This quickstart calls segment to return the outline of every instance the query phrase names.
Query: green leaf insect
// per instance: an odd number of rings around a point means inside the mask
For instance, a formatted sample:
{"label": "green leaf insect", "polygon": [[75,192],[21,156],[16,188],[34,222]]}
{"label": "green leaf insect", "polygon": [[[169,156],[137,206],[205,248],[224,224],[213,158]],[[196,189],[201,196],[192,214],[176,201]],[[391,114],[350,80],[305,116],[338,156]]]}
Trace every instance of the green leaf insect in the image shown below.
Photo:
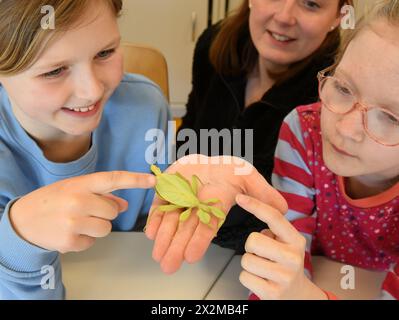
{"label": "green leaf insect", "polygon": [[155,187],[155,191],[160,198],[168,202],[168,204],[158,206],[156,209],[164,213],[180,209],[183,210],[178,219],[182,222],[186,221],[190,216],[193,209],[197,209],[197,216],[201,222],[209,226],[211,221],[211,215],[213,215],[219,220],[218,229],[224,223],[226,215],[222,210],[211,205],[220,202],[220,200],[212,198],[204,201],[200,201],[197,196],[200,185],[203,184],[197,175],[193,175],[190,182],[178,172],[172,174],[166,173],[162,173],[160,169],[155,165],[151,165],[150,169],[155,175],[157,179],[157,183]]}

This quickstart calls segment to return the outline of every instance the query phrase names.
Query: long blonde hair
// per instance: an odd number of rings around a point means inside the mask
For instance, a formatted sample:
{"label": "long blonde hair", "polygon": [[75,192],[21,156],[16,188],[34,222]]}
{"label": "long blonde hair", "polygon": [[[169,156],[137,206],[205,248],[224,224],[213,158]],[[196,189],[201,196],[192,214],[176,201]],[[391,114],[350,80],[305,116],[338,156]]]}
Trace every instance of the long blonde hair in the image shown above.
{"label": "long blonde hair", "polygon": [[[29,68],[40,55],[47,43],[59,33],[71,28],[86,12],[90,5],[97,5],[98,1],[103,1],[114,11],[116,16],[119,16],[122,6],[122,0],[2,0],[0,3],[0,75],[10,76],[21,72]],[[55,29],[50,31],[41,27],[41,21],[44,15],[41,11],[44,6],[50,6],[54,8],[54,17],[56,24]]]}

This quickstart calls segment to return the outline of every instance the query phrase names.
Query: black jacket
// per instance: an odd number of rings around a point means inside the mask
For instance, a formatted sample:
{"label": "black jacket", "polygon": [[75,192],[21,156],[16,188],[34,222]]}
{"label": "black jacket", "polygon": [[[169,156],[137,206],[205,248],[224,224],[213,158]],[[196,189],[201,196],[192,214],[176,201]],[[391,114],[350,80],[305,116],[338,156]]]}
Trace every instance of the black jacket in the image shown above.
{"label": "black jacket", "polygon": [[[317,73],[332,64],[338,43],[326,50],[325,54],[313,59],[307,67],[292,78],[266,91],[261,100],[245,108],[245,91],[247,79],[245,75],[234,77],[217,74],[209,60],[209,52],[212,41],[218,29],[218,25],[206,29],[199,39],[194,53],[192,86],[187,105],[187,112],[179,129],[189,128],[196,131],[198,139],[200,129],[253,129],[254,136],[253,147],[253,164],[262,175],[270,182],[273,165],[274,154],[280,127],[285,116],[297,106],[316,102],[318,98],[318,88]],[[214,242],[226,247],[236,249],[239,253],[243,252],[245,241],[250,232],[261,230],[267,226],[239,207],[235,205],[230,212],[226,221]],[[208,151],[207,155],[221,154],[223,150],[214,152]],[[185,142],[177,141],[177,148]],[[246,147],[242,138],[243,148]]]}

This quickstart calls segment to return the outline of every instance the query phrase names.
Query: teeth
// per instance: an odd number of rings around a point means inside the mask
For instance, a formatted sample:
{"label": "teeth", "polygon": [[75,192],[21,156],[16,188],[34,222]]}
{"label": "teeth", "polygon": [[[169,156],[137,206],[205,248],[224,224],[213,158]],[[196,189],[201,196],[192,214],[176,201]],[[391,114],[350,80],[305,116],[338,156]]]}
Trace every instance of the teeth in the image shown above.
{"label": "teeth", "polygon": [[72,111],[86,113],[84,112],[92,111],[94,108],[94,104],[93,106],[81,108],[67,108]]}
{"label": "teeth", "polygon": [[279,35],[275,33],[271,33],[273,37],[274,38],[279,41],[283,42],[291,40],[291,38],[285,36]]}

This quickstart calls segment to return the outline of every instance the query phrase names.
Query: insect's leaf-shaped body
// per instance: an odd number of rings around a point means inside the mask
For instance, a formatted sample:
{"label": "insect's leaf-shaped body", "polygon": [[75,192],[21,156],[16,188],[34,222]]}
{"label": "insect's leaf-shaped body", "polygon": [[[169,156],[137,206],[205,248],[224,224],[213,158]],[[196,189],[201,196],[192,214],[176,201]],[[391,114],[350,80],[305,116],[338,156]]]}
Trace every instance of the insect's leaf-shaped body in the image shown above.
{"label": "insect's leaf-shaped body", "polygon": [[174,174],[164,174],[157,176],[157,184],[155,188],[158,194],[165,200],[172,204],[184,207],[193,207],[198,205],[199,201],[197,197],[196,197],[187,181]]}

